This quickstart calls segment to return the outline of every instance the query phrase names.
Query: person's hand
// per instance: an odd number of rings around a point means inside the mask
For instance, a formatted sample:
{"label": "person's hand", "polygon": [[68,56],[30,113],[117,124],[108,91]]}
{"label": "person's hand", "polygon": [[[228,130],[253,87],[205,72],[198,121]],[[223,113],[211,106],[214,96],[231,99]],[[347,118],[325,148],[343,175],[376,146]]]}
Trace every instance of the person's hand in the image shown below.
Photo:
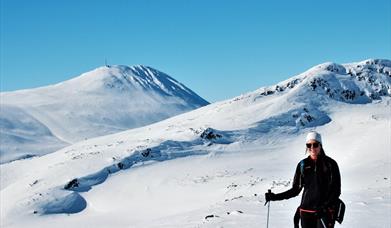
{"label": "person's hand", "polygon": [[271,192],[267,192],[266,194],[265,192],[265,199],[266,203],[270,201],[274,201],[275,199],[275,194]]}

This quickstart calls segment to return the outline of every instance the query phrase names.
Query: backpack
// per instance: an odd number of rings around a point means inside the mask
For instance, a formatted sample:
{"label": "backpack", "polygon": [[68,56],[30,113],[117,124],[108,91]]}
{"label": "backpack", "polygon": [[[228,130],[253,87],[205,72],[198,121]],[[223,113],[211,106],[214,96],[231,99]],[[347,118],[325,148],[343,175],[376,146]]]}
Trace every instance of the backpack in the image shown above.
{"label": "backpack", "polygon": [[334,207],[335,211],[334,209],[334,214],[333,216],[337,222],[341,224],[344,218],[345,209],[346,207],[344,203],[341,199],[338,198],[336,205]]}
{"label": "backpack", "polygon": [[[345,211],[346,207],[345,203],[339,198],[338,199],[335,205],[332,205],[333,213],[333,217],[335,220],[336,221],[341,224],[343,222],[344,216]],[[301,174],[303,177],[304,173],[304,168],[305,164],[304,163],[304,158],[300,163],[300,168]]]}

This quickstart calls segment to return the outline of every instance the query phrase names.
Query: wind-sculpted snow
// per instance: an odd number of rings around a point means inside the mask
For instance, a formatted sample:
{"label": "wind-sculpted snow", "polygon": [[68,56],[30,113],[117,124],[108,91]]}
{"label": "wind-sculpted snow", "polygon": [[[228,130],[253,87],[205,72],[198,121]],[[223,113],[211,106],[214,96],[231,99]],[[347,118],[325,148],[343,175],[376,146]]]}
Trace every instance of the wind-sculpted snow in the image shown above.
{"label": "wind-sculpted snow", "polygon": [[20,108],[6,105],[1,105],[0,120],[0,164],[11,161],[21,159],[29,158],[46,154],[59,149],[68,145],[68,144],[55,137],[46,126],[32,116],[27,113]]}
{"label": "wind-sculpted snow", "polygon": [[65,184],[63,188],[66,190],[71,190],[79,192],[84,192],[90,190],[92,186],[97,185],[103,183],[107,179],[110,174],[113,174],[121,170],[125,170],[137,165],[145,165],[144,163],[152,161],[162,161],[188,156],[205,154],[205,151],[198,151],[193,149],[193,147],[204,144],[202,140],[196,140],[192,142],[186,142],[166,141],[155,147],[149,148],[139,151],[134,151],[131,155],[120,160],[116,162],[112,165],[108,166],[97,172],[83,177],[76,178],[72,180]]}
{"label": "wind-sculpted snow", "polygon": [[[66,202],[67,207],[83,209],[85,208],[79,205],[85,200],[77,193],[90,191],[92,187],[101,184],[107,180],[112,174],[135,167],[145,166],[154,162],[161,162],[190,156],[203,155],[207,154],[211,152],[208,148],[213,145],[228,145],[235,142],[254,141],[266,135],[271,131],[278,132],[278,128],[284,128],[284,131],[296,132],[303,128],[319,126],[332,121],[326,114],[312,107],[303,107],[299,109],[292,110],[286,113],[269,118],[256,124],[253,128],[243,130],[227,131],[223,131],[210,128],[189,129],[199,137],[191,141],[177,141],[167,140],[154,147],[150,147],[140,150],[136,150],[126,157],[119,160],[113,158],[113,164],[103,168],[99,171],[85,176],[76,177],[63,185],[62,189],[74,192],[72,196],[64,194],[70,200]],[[43,214],[58,213],[67,213],[67,209],[59,210],[58,207],[48,206],[44,204],[39,207],[46,209],[38,212]],[[56,201],[66,201],[64,197]],[[48,201],[47,204],[51,205],[54,202]],[[56,209],[52,212],[50,208]],[[78,200],[74,200],[77,195]],[[78,212],[74,210],[73,213]]]}
{"label": "wind-sculpted snow", "polygon": [[[48,197],[43,200],[37,200],[37,208],[34,213],[44,214],[65,213],[76,213],[81,211],[85,208],[86,202],[84,198],[78,193],[89,191],[94,186],[103,183],[110,175],[136,166],[138,167],[147,165],[151,162],[160,162],[189,156],[202,155],[210,153],[202,147],[205,145],[209,146],[215,143],[221,143],[226,144],[234,141],[229,138],[229,134],[209,128],[204,130],[200,129],[194,132],[200,133],[200,137],[193,141],[187,142],[173,141],[169,140],[163,142],[157,146],[151,148],[147,148],[143,150],[136,150],[129,156],[116,161],[112,165],[108,166],[97,172],[81,177],[77,177],[71,180],[61,188],[57,187],[52,190],[47,192]],[[214,139],[218,136],[219,140]],[[71,193],[66,192],[71,191]]]}
{"label": "wind-sculpted snow", "polygon": [[275,132],[278,128],[282,128],[292,133],[297,132],[302,129],[307,128],[311,128],[323,125],[328,123],[332,120],[326,113],[319,110],[314,107],[301,107],[276,116],[273,116],[265,120],[258,122],[255,127],[246,130],[248,135],[258,137],[260,136],[256,134],[267,134],[273,131]]}
{"label": "wind-sculpted snow", "polygon": [[86,200],[77,192],[65,192],[59,189],[54,189],[42,199],[43,202],[38,203],[37,209],[32,212],[35,214],[60,214],[58,213],[70,214],[77,213],[81,211],[86,208],[87,204]]}

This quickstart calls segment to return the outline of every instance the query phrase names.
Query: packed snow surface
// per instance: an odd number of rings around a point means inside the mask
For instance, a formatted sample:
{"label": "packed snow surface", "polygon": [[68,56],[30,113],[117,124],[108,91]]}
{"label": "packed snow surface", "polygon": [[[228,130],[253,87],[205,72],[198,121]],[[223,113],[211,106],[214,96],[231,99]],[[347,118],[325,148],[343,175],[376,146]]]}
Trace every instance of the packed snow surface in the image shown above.
{"label": "packed snow surface", "polygon": [[[342,180],[342,198],[347,206],[344,222],[340,227],[390,227],[391,197],[391,114],[391,60],[367,60],[362,62],[341,65],[333,63],[322,64],[276,85],[262,88],[226,101],[219,102],[146,126],[79,142],[47,155],[1,164],[1,227],[265,227],[267,212],[263,195],[270,188],[276,193],[290,188],[296,166],[301,159],[306,158],[304,137],[311,129],[322,133],[325,152],[339,163]],[[300,196],[293,199],[270,203],[270,227],[292,227],[293,215],[300,201]]]}

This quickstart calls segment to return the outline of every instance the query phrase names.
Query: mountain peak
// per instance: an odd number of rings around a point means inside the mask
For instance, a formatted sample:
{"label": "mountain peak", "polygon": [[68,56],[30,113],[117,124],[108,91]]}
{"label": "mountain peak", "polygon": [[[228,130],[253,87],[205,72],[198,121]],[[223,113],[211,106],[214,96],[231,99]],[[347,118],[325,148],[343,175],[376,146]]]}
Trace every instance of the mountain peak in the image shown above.
{"label": "mountain peak", "polygon": [[346,68],[342,65],[332,62],[328,62],[317,65],[309,70],[318,71],[326,71],[333,72],[341,74],[345,74],[346,72]]}
{"label": "mountain peak", "polygon": [[[23,126],[11,114],[14,107],[18,107],[24,114],[23,118],[37,122],[34,126],[46,127],[52,135],[65,143],[74,143],[85,139],[109,134],[133,128],[144,126],[203,106],[209,103],[185,86],[168,75],[153,68],[141,65],[132,66],[118,65],[100,67],[67,81],[54,85],[27,90],[2,93],[2,107],[4,116],[0,116],[0,127],[5,126],[4,131],[12,134],[14,130],[10,126]],[[37,153],[29,148],[30,144],[26,143],[26,151],[18,142],[29,136],[23,133],[9,140],[11,147],[16,144],[18,150],[35,154],[39,154],[40,149]],[[1,123],[16,123],[8,125]]]}
{"label": "mountain peak", "polygon": [[289,99],[296,97],[306,102],[323,102],[330,99],[350,103],[367,103],[381,99],[381,96],[391,96],[391,61],[384,59],[368,59],[360,62],[341,64],[330,62],[319,64],[300,74],[292,77],[273,86],[263,87],[253,92],[234,98],[234,100],[241,100],[246,97],[252,97],[256,100],[266,96],[289,93]]}
{"label": "mountain peak", "polygon": [[311,68],[302,74],[300,75],[307,74],[312,75],[321,73],[322,71],[326,71],[335,73],[340,74],[348,74],[350,70],[351,71],[358,71],[371,70],[379,72],[377,73],[381,73],[384,71],[389,74],[391,66],[391,61],[386,59],[368,59],[363,61],[351,63],[344,64],[340,64],[332,62],[326,62],[315,66]]}

